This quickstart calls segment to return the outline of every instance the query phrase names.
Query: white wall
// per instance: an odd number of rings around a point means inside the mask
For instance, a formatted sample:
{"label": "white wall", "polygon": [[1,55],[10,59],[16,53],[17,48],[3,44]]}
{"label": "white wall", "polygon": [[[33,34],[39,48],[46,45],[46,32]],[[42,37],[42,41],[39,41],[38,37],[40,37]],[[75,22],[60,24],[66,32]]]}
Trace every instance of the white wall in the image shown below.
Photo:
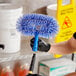
{"label": "white wall", "polygon": [[[46,6],[51,4],[56,3],[57,0],[0,0],[1,1],[6,2],[10,2],[16,5],[18,5],[23,6],[24,10],[24,13],[29,13],[34,11],[38,9]],[[70,0],[65,1],[67,0],[62,0],[65,2],[69,1]]]}
{"label": "white wall", "polygon": [[10,2],[12,0],[0,0],[0,3],[6,2]]}

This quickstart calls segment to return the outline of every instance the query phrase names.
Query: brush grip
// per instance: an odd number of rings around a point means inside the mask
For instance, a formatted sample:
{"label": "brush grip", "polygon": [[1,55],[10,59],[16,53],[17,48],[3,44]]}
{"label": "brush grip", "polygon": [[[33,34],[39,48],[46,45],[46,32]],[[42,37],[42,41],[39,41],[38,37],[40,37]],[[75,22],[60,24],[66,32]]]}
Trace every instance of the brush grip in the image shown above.
{"label": "brush grip", "polygon": [[38,48],[38,32],[36,32],[35,35],[35,39],[33,49],[34,52],[37,52]]}

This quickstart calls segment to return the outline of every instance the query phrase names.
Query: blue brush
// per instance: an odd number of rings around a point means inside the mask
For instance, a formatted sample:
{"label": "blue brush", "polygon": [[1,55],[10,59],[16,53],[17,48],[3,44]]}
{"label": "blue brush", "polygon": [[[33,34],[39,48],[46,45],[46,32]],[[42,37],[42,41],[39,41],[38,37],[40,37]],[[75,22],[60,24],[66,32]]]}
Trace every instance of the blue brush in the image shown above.
{"label": "blue brush", "polygon": [[[38,37],[48,38],[49,37],[54,37],[56,34],[58,30],[58,26],[56,20],[53,18],[45,15],[37,14],[30,14],[26,15],[22,15],[24,16],[20,18],[19,19],[17,23],[17,27],[18,31],[19,31],[23,34],[27,36],[35,36],[35,38],[33,50],[34,51],[36,52],[38,47]],[[31,64],[29,70],[29,71],[33,71],[35,62],[36,54],[33,54],[32,61],[31,59]]]}
{"label": "blue brush", "polygon": [[38,37],[49,38],[49,37],[53,37],[57,34],[58,30],[58,28],[57,21],[53,18],[46,15],[38,14],[29,14],[27,15],[22,15],[24,16],[20,18],[17,23],[17,27],[18,31],[19,31],[23,34],[27,36],[35,36],[35,40],[33,50],[34,51],[36,52],[38,47]]}

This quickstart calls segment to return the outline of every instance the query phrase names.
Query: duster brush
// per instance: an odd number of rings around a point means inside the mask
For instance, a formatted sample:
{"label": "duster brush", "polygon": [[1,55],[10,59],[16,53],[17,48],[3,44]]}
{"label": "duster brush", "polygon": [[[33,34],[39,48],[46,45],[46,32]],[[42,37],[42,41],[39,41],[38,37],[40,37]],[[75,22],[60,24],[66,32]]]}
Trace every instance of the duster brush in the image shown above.
{"label": "duster brush", "polygon": [[[38,14],[29,14],[27,15],[23,15],[23,17],[19,18],[18,22],[17,23],[17,27],[18,31],[19,31],[26,36],[35,36],[35,39],[33,49],[34,52],[37,52],[38,46],[38,37],[49,38],[49,37],[53,37],[57,34],[58,30],[58,26],[56,20],[53,18],[46,15]],[[30,69],[28,70],[33,71],[35,62],[36,55],[34,53],[33,55],[30,67]]]}
{"label": "duster brush", "polygon": [[53,37],[57,34],[58,28],[58,27],[57,23],[55,19],[46,15],[38,14],[30,14],[26,15],[22,15],[24,16],[20,18],[17,23],[17,29],[23,34],[27,36],[35,36],[35,39],[33,51],[37,51],[38,43],[38,36],[41,37],[46,38]]}

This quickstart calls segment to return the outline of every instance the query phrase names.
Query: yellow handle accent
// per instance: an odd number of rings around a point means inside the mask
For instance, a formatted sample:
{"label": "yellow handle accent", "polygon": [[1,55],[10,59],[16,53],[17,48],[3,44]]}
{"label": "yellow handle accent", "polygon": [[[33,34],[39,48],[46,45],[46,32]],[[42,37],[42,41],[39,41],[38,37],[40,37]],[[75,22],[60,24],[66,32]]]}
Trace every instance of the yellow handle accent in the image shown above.
{"label": "yellow handle accent", "polygon": [[[65,41],[71,38],[73,33],[76,32],[76,20],[75,22],[76,18],[75,20],[76,16],[76,5],[74,1],[76,0],[69,0],[71,1],[70,4],[64,5],[62,5],[62,1],[64,0],[57,0],[57,5],[58,3],[57,8],[57,19],[59,24],[59,28],[60,26],[59,32],[56,37],[55,42],[57,43]],[[54,55],[55,59],[56,58],[62,57],[62,55]]]}

